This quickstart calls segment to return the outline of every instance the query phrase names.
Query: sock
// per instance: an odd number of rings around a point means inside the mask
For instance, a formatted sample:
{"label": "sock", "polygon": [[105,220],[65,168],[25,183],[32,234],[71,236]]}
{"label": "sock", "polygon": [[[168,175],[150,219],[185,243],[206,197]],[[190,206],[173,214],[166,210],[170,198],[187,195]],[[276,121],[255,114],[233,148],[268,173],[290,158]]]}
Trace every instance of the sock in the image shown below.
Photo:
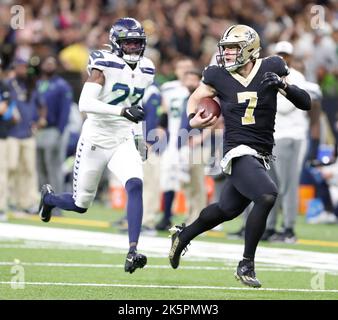
{"label": "sock", "polygon": [[264,194],[254,201],[254,206],[247,219],[246,225],[245,240],[245,245],[243,257],[250,260],[254,260],[256,250],[258,243],[262,236],[265,230],[266,225],[266,221],[269,213],[275,202],[277,195],[273,194]]}
{"label": "sock", "polygon": [[57,207],[64,210],[70,211],[74,211],[80,213],[85,213],[87,210],[87,208],[81,208],[75,205],[75,201],[73,197],[72,193],[63,193],[59,194],[47,194],[44,198],[44,203],[50,206]]}
{"label": "sock", "polygon": [[164,192],[164,219],[166,220],[170,220],[172,215],[172,206],[175,194],[175,192],[173,191],[166,191],[168,192]]}
{"label": "sock", "polygon": [[[143,182],[138,178],[131,178],[126,182],[125,188],[127,192],[128,198],[127,207],[127,211],[128,229],[129,243],[135,243],[137,244],[139,237],[141,229],[142,220],[143,212],[143,205],[142,198]],[[136,244],[135,249],[136,251]]]}

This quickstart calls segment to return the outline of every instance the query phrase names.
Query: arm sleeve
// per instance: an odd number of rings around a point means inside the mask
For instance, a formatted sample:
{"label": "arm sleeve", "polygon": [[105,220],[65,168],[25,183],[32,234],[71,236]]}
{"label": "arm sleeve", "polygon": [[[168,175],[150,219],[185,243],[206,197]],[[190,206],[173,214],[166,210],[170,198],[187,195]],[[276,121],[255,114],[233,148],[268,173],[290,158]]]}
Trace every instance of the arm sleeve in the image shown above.
{"label": "arm sleeve", "polygon": [[102,85],[98,84],[99,83],[86,82],[83,87],[80,97],[79,102],[79,111],[84,112],[98,114],[121,115],[122,107],[115,105],[113,106],[103,102],[98,99],[100,93],[102,89]]}
{"label": "arm sleeve", "polygon": [[310,96],[305,90],[301,89],[295,85],[287,85],[286,89],[284,90],[280,90],[281,93],[299,109],[304,110],[310,110],[311,108],[311,100]]}

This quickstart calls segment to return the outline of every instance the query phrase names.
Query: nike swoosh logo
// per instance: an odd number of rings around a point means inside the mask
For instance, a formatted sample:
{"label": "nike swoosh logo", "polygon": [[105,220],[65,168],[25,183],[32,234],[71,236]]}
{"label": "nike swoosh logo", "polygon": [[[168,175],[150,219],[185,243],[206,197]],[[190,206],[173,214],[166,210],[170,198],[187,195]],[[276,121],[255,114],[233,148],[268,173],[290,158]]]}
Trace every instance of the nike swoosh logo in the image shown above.
{"label": "nike swoosh logo", "polygon": [[129,262],[133,262],[133,258],[129,258],[131,259],[127,258],[125,259]]}

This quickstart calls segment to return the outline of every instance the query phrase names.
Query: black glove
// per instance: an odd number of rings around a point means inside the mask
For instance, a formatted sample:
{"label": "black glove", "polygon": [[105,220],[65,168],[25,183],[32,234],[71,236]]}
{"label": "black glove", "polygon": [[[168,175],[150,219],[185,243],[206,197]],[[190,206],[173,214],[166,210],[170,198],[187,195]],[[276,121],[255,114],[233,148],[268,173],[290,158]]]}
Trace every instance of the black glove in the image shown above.
{"label": "black glove", "polygon": [[123,108],[121,112],[121,116],[122,116],[133,122],[138,123],[138,121],[140,121],[144,120],[145,115],[143,107],[136,105],[135,106],[127,107]]}
{"label": "black glove", "polygon": [[285,90],[287,86],[287,85],[276,73],[270,72],[266,72],[263,76],[263,78],[260,84],[262,86],[269,88],[273,87],[271,88],[281,89]]}
{"label": "black glove", "polygon": [[148,148],[144,139],[142,135],[136,135],[135,137],[134,135],[134,140],[136,148],[140,154],[142,161],[145,161],[147,158],[148,152]]}

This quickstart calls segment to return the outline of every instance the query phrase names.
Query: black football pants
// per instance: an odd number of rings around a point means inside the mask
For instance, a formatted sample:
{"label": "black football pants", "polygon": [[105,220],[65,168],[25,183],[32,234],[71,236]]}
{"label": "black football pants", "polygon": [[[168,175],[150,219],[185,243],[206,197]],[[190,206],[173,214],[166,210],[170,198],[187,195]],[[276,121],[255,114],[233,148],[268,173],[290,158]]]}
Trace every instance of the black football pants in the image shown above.
{"label": "black football pants", "polygon": [[185,229],[181,236],[182,241],[187,242],[202,233],[213,228],[223,222],[231,220],[240,215],[252,200],[254,205],[247,219],[245,235],[245,244],[244,257],[250,259],[254,259],[256,248],[259,241],[265,229],[266,221],[269,213],[275,202],[277,195],[277,187],[268,174],[262,161],[252,156],[248,155],[233,159],[231,175],[227,178],[218,203],[211,204],[201,211],[200,215],[197,220]]}

